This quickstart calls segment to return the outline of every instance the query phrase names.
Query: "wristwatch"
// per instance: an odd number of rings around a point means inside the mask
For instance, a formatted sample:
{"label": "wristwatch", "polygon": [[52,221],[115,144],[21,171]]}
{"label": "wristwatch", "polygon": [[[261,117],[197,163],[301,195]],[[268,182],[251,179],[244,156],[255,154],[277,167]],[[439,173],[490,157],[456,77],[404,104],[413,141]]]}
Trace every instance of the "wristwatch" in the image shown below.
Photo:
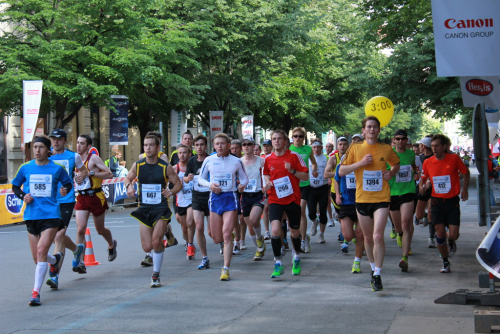
{"label": "wristwatch", "polygon": [[295,175],[297,171],[294,169],[292,169],[292,173],[290,174]]}
{"label": "wristwatch", "polygon": [[94,171],[90,171],[89,173],[92,178],[95,174],[95,172]]}

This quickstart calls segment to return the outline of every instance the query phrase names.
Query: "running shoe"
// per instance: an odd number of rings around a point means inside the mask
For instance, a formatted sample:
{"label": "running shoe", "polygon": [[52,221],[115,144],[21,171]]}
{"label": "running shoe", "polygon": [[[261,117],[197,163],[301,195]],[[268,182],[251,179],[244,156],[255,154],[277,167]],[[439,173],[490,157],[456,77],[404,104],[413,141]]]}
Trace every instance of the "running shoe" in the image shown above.
{"label": "running shoe", "polygon": [[108,247],[108,261],[112,261],[115,260],[116,256],[117,256],[117,252],[116,247],[117,249],[117,244],[116,240],[113,240],[113,246],[110,250]]}
{"label": "running shoe", "polygon": [[83,261],[81,261],[77,267],[72,269],[74,273],[75,272],[81,274],[85,274],[87,273],[86,268],[86,267]]}
{"label": "running shoe", "polygon": [[451,266],[449,262],[444,262],[443,265],[442,270],[441,268],[440,273],[450,273],[451,271]]}
{"label": "running shoe", "polygon": [[267,248],[265,242],[264,244],[264,240],[262,237],[256,240],[258,251],[258,252],[262,253],[265,252],[266,248]]}
{"label": "running shoe", "polygon": [[304,243],[305,253],[309,253],[311,251],[310,242],[310,236],[308,235],[306,235],[306,240],[305,238]]}
{"label": "running shoe", "polygon": [[165,247],[171,247],[177,245],[178,243],[177,239],[175,237],[172,232],[170,224],[169,224],[167,228],[167,232],[165,233],[166,243],[164,243],[165,245]]}
{"label": "running shoe", "polygon": [[242,250],[246,250],[247,248],[247,247],[244,240],[241,240],[240,243],[240,249]]}
{"label": "running shoe", "polygon": [[423,218],[421,222],[424,227],[428,226],[429,222],[428,218],[426,217],[424,218]]}
{"label": "running shoe", "polygon": [[413,255],[412,249],[410,247],[408,255]]}
{"label": "running shoe", "polygon": [[375,280],[374,277],[374,272],[372,269],[371,274],[371,281],[370,285],[372,288],[373,290]]}
{"label": "running shoe", "polygon": [[185,245],[185,250],[187,253],[188,248],[188,244],[186,240]]}
{"label": "running shoe", "polygon": [[266,231],[265,233],[264,240],[269,240],[271,239],[271,235],[269,231]]}
{"label": "running shoe", "polygon": [[75,271],[75,268],[77,268],[81,261],[81,256],[85,248],[83,244],[78,244],[76,249],[73,253],[74,256],[72,262],[73,271]]}
{"label": "running shoe", "polygon": [[258,251],[260,250],[257,250],[254,256],[253,261],[261,261],[261,260],[264,255],[265,254]]}
{"label": "running shoe", "polygon": [[330,227],[334,227],[335,225],[334,221],[332,220],[334,219],[329,219],[327,226]]}
{"label": "running shoe", "polygon": [[55,259],[56,257],[56,262],[54,265],[50,264],[49,265],[50,269],[49,270],[49,276],[52,277],[56,277],[58,274],[59,273],[62,261],[63,257],[64,259],[64,254],[60,252],[59,252],[54,255]]}
{"label": "running shoe", "polygon": [[283,239],[283,243],[284,245],[286,250],[290,249],[289,248],[289,244],[287,238],[285,238]]}
{"label": "running shoe", "polygon": [[391,228],[390,237],[392,239],[396,239],[397,235],[397,234],[394,228]]}
{"label": "running shoe", "polygon": [[299,275],[301,272],[301,262],[300,258],[296,259],[297,258],[293,257],[292,262],[293,263],[292,272],[293,275]]}
{"label": "running shoe", "polygon": [[352,267],[352,273],[354,274],[361,273],[360,264],[360,262],[358,261],[354,261]]}
{"label": "running shoe", "polygon": [[433,238],[429,238],[428,243],[428,248],[435,248],[437,247],[435,241],[435,239]]}
{"label": "running shoe", "polygon": [[240,248],[239,244],[234,243],[233,250],[233,255],[239,255],[240,253]]}
{"label": "running shoe", "polygon": [[383,291],[383,287],[381,277],[380,275],[375,275],[377,276],[373,276],[373,280],[372,291]]}
{"label": "running shoe", "polygon": [[417,215],[414,215],[414,225],[419,225],[420,223],[419,219],[415,216]]}
{"label": "running shoe", "polygon": [[343,243],[341,246],[341,251],[342,253],[346,253],[347,254],[349,249],[348,247],[348,243]]}
{"label": "running shoe", "polygon": [[284,245],[282,245],[281,250],[281,256],[284,256],[286,253],[286,249]]}
{"label": "running shoe", "polygon": [[56,277],[51,277],[47,279],[46,284],[52,289],[58,289],[58,275],[54,276]]}
{"label": "running shoe", "polygon": [[341,231],[338,237],[338,241],[340,242],[344,242],[344,238],[342,233]]}
{"label": "running shoe", "polygon": [[400,267],[402,272],[407,272],[408,270],[408,260],[403,257],[404,258],[400,261],[399,266]]}
{"label": "running shoe", "polygon": [[194,245],[188,245],[187,252],[187,259],[190,260],[194,260],[195,258],[196,249]]}
{"label": "running shoe", "polygon": [[203,270],[211,268],[210,267],[210,262],[208,258],[209,257],[203,257],[198,267],[199,270]]}
{"label": "running shoe", "polygon": [[40,296],[41,295],[37,292],[33,290],[29,304],[31,306],[37,306],[41,305]]}
{"label": "running shoe", "polygon": [[455,254],[457,249],[457,245],[455,241],[449,240],[448,239],[449,253],[450,256]]}
{"label": "running shoe", "polygon": [[397,245],[401,248],[402,248],[402,236],[398,234],[397,235],[397,239],[396,237],[397,241]]}
{"label": "running shoe", "polygon": [[319,233],[318,235],[317,242],[320,244],[324,244],[325,242],[324,235],[323,233]]}
{"label": "running shoe", "polygon": [[153,273],[151,280],[150,288],[160,287],[161,285],[160,281],[159,274],[155,273]]}
{"label": "running shoe", "polygon": [[221,242],[220,245],[220,254],[223,255],[224,253],[224,242]]}
{"label": "running shoe", "polygon": [[283,277],[284,271],[284,267],[276,262],[274,270],[271,276],[272,279],[275,280],[281,280]]}
{"label": "running shoe", "polygon": [[220,279],[222,281],[229,281],[230,279],[229,273],[229,269],[222,268],[221,270],[221,274]]}
{"label": "running shoe", "polygon": [[357,242],[357,239],[356,238],[352,238],[352,241],[355,246]]}
{"label": "running shoe", "polygon": [[314,221],[311,222],[310,234],[311,236],[315,236],[317,233],[318,222],[316,219],[316,222]]}
{"label": "running shoe", "polygon": [[144,266],[152,266],[153,264],[153,260],[151,255],[147,253],[145,257],[143,261],[142,259],[141,265]]}
{"label": "running shoe", "polygon": [[301,252],[305,253],[305,241],[303,240],[301,240],[301,245],[300,249],[301,247]]}

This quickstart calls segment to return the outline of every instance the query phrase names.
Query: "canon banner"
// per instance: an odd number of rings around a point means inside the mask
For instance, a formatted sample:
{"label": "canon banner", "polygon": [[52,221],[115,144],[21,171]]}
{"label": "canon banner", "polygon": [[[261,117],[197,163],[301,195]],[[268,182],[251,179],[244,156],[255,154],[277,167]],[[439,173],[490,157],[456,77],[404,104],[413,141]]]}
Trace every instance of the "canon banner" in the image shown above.
{"label": "canon banner", "polygon": [[182,139],[182,134],[187,131],[187,117],[186,112],[180,112],[173,110],[171,112],[171,145],[169,146],[175,147],[181,143]]}
{"label": "canon banner", "polygon": [[119,95],[111,95],[116,111],[110,111],[110,132],[109,145],[128,145],[128,114],[129,104],[127,96]]}
{"label": "canon banner", "polygon": [[210,124],[211,138],[213,139],[216,134],[223,132],[223,111],[210,111]]}
{"label": "canon banner", "polygon": [[254,117],[253,115],[248,115],[250,116],[246,116],[242,117],[241,121],[242,123],[242,133],[243,137],[249,136],[253,138],[254,133],[253,129]]}
{"label": "canon banner", "polygon": [[494,77],[460,77],[460,81],[464,107],[474,107],[478,103],[485,103],[486,108],[496,109],[500,108],[500,76]]}
{"label": "canon banner", "polygon": [[23,81],[23,135],[24,143],[28,143],[31,142],[35,133],[41,101],[43,81],[39,80],[35,80],[31,81]]}
{"label": "canon banner", "polygon": [[500,1],[496,0],[432,0],[432,9],[436,58],[437,72],[439,77],[458,76],[491,76],[500,75]]}

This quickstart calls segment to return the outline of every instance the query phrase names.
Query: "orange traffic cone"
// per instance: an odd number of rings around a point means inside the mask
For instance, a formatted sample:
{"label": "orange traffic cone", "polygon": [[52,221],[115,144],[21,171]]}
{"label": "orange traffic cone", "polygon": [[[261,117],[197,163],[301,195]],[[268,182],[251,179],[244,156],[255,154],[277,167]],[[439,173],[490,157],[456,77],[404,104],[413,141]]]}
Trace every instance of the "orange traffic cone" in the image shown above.
{"label": "orange traffic cone", "polygon": [[87,266],[91,266],[100,265],[101,263],[97,262],[95,258],[93,250],[93,245],[91,239],[90,231],[88,227],[85,234],[86,244],[86,246],[84,260],[84,264]]}

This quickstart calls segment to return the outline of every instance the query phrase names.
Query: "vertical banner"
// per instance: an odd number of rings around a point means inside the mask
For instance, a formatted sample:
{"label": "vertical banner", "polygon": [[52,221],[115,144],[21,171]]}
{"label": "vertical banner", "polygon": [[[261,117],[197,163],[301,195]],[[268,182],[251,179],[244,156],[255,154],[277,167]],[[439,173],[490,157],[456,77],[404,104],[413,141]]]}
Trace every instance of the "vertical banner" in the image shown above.
{"label": "vertical banner", "polygon": [[498,278],[500,278],[500,219],[497,218],[496,222],[490,229],[478,248],[476,252],[476,257],[480,264],[487,270]]}
{"label": "vertical banner", "polygon": [[182,139],[182,134],[187,131],[187,123],[186,112],[171,110],[171,124],[170,122],[171,129],[171,139],[170,146],[175,147],[181,143]]}
{"label": "vertical banner", "polygon": [[213,139],[215,135],[222,132],[223,130],[223,111],[210,111],[210,124],[211,138]]}
{"label": "vertical banner", "polygon": [[35,80],[31,81],[23,81],[23,135],[24,143],[28,143],[32,141],[37,123],[41,101],[43,81],[39,80]]}
{"label": "vertical banner", "polygon": [[111,98],[115,107],[116,111],[110,111],[110,126],[109,145],[128,145],[128,116],[129,106],[128,97],[123,95],[112,95]]}
{"label": "vertical banner", "polygon": [[474,107],[478,103],[485,103],[485,107],[488,108],[496,109],[500,108],[500,76],[482,77],[479,76],[475,77],[460,77],[460,82],[464,107]]}
{"label": "vertical banner", "polygon": [[254,121],[254,116],[252,115],[248,115],[250,116],[246,116],[242,117],[241,121],[242,123],[242,133],[243,137],[249,136],[253,138],[254,133],[253,129]]}

